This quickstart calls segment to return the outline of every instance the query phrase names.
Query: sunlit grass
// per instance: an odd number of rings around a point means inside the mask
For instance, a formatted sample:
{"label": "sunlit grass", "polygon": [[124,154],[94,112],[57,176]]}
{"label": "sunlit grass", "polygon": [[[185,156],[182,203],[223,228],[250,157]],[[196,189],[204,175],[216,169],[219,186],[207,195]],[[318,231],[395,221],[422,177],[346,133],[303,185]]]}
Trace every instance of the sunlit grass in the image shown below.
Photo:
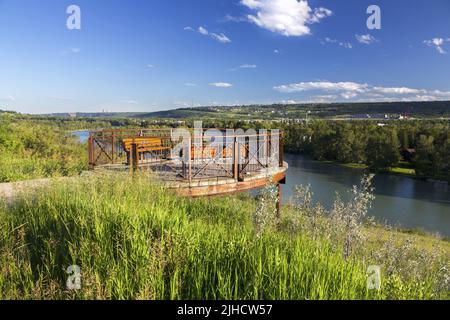
{"label": "sunlit grass", "polygon": [[[152,183],[149,176],[126,177],[115,173],[56,182],[37,193],[24,194],[10,207],[2,206],[0,210],[0,299],[270,299],[363,299],[404,298],[437,298],[427,284],[421,285],[420,297],[416,294],[417,284],[387,279],[388,288],[379,292],[367,290],[366,262],[356,256],[345,260],[342,250],[332,245],[325,237],[312,239],[302,233],[273,228],[256,237],[251,217],[256,205],[253,200],[237,197],[232,197],[194,200],[176,197],[159,185]],[[82,268],[82,290],[66,291],[66,267],[76,264]]]}

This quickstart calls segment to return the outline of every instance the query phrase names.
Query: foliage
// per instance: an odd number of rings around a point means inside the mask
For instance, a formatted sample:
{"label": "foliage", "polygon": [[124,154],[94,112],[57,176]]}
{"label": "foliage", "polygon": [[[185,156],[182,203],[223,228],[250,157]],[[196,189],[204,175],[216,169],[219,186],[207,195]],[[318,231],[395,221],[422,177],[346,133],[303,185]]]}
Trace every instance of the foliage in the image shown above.
{"label": "foliage", "polygon": [[446,121],[389,121],[387,125],[379,126],[373,121],[317,121],[307,123],[287,124],[281,127],[285,132],[285,146],[287,152],[308,154],[318,160],[334,161],[347,164],[362,164],[368,167],[373,171],[390,171],[403,172],[396,169],[401,159],[401,151],[407,149],[417,151],[411,161],[405,169],[409,169],[408,174],[415,170],[418,177],[431,178],[450,181],[450,123]]}
{"label": "foliage", "polygon": [[[75,175],[86,169],[87,169],[86,151],[86,147],[78,142],[77,138],[72,136],[68,131],[69,126],[61,125],[61,123],[53,123],[49,121],[38,121],[25,119],[21,119],[15,116],[4,114],[0,116],[0,182],[9,182],[27,179]],[[84,125],[80,123],[77,125]]]}
{"label": "foliage", "polygon": [[[430,273],[429,278],[404,277],[402,269],[389,264],[396,272],[387,274],[383,279],[388,285],[380,291],[367,290],[367,264],[379,261],[360,250],[361,242],[352,244],[353,249],[346,257],[342,240],[350,230],[344,229],[344,233],[335,232],[336,237],[325,231],[334,228],[327,218],[318,215],[314,225],[325,230],[321,233],[309,229],[309,223],[292,224],[290,209],[285,208],[284,218],[276,228],[267,229],[257,237],[251,214],[256,208],[254,201],[247,198],[232,197],[209,199],[190,199],[173,196],[161,186],[151,183],[152,176],[137,175],[133,178],[119,173],[107,173],[98,175],[56,181],[39,192],[25,192],[9,205],[0,206],[0,299],[251,299],[431,299],[445,298],[445,274]],[[66,268],[71,265],[81,266],[82,288],[78,291],[66,291]],[[315,214],[306,213],[300,220],[311,219]],[[438,267],[443,268],[443,264],[429,264],[424,268]],[[448,263],[444,254],[436,258]],[[291,214],[298,217],[300,211],[294,210]],[[364,202],[357,194],[354,200]]]}

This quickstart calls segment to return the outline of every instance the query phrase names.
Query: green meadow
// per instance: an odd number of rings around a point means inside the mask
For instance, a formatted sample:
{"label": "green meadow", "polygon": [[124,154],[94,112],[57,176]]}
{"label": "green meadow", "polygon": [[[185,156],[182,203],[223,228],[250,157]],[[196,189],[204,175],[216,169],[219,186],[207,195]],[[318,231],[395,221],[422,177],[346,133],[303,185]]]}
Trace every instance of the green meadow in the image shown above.
{"label": "green meadow", "polygon": [[[349,221],[343,212],[335,219],[323,216],[320,208],[308,206],[308,194],[304,192],[299,206],[284,207],[281,220],[276,220],[270,190],[264,190],[256,200],[245,195],[208,199],[190,199],[177,197],[153,181],[152,177],[144,174],[133,177],[119,174],[103,173],[55,181],[49,185],[23,192],[10,201],[4,201],[0,208],[0,299],[449,299],[449,243],[428,237],[402,234],[365,224],[354,225],[366,239],[349,244],[348,240],[356,235],[345,226]],[[381,265],[382,281],[380,290],[369,290],[367,286],[367,269],[369,265]],[[66,289],[67,269],[71,264],[81,267],[81,290]],[[358,202],[366,201],[355,193],[354,203],[346,207],[358,209]]]}

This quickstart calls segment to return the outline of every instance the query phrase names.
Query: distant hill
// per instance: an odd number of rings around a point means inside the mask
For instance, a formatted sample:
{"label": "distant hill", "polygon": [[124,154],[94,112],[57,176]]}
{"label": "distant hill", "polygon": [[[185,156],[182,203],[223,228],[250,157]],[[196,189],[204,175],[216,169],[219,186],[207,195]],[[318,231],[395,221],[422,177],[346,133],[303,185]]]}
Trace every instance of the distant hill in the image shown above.
{"label": "distant hill", "polygon": [[256,119],[305,118],[306,114],[316,118],[346,117],[381,116],[387,115],[392,116],[425,117],[450,117],[450,101],[440,101],[438,102],[401,102],[359,103],[341,103],[319,104],[293,104],[285,105],[281,104],[265,105],[235,106],[214,106],[191,108],[186,108],[135,115],[135,117],[144,118],[221,118],[238,118],[243,119],[247,118]]}
{"label": "distant hill", "polygon": [[368,116],[375,118],[382,117],[385,115],[392,117],[401,116],[420,118],[429,118],[450,117],[450,101],[434,101],[432,102],[388,102],[366,103],[340,103],[318,104],[291,104],[287,105],[283,104],[263,105],[231,106],[210,106],[191,108],[185,108],[147,113],[140,112],[120,113],[81,113],[71,114],[67,113],[51,114],[51,116],[58,116],[67,117],[71,116],[82,117],[107,118],[167,119],[208,118],[249,119],[261,119],[265,120],[276,119],[290,119],[305,118],[307,114],[311,118],[363,118]]}

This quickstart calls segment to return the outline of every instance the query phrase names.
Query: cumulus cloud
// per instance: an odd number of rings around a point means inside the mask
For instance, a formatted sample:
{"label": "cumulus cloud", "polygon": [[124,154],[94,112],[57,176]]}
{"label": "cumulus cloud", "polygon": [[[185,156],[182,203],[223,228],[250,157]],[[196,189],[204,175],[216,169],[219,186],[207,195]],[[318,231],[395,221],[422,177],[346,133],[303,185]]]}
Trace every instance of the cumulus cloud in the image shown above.
{"label": "cumulus cloud", "polygon": [[332,91],[360,92],[367,90],[368,84],[360,84],[352,82],[334,82],[320,81],[318,82],[304,82],[292,84],[278,86],[274,87],[275,90],[280,92],[287,93],[315,90]]}
{"label": "cumulus cloud", "polygon": [[402,94],[400,95],[407,94],[420,94],[425,92],[425,90],[422,90],[404,87],[373,87],[373,92],[378,92],[382,94]]}
{"label": "cumulus cloud", "polygon": [[320,22],[323,19],[332,15],[332,11],[321,7],[312,9],[309,5],[307,0],[241,0],[241,4],[256,12],[247,16],[248,20],[260,27],[282,35],[287,37],[294,36],[298,37],[308,35],[311,33],[309,26],[311,24]]}
{"label": "cumulus cloud", "polygon": [[361,35],[356,34],[355,37],[359,43],[369,45],[377,41],[376,38],[369,34]]}
{"label": "cumulus cloud", "polygon": [[228,83],[224,82],[218,82],[214,83],[211,83],[208,85],[220,88],[229,88],[233,87],[233,84]]}
{"label": "cumulus cloud", "polygon": [[396,87],[374,86],[365,83],[345,82],[339,82],[319,81],[317,82],[303,82],[285,85],[275,86],[274,90],[283,93],[291,93],[311,91],[320,91],[333,94],[327,96],[336,99],[339,97],[348,100],[357,98],[364,101],[375,100],[396,101],[394,100],[417,101],[430,101],[450,99],[450,91],[420,89],[405,87]]}
{"label": "cumulus cloud", "polygon": [[[231,39],[228,37],[223,33],[213,33],[208,31],[205,27],[201,26],[197,28],[197,32],[202,35],[205,36],[207,36],[219,42],[224,43],[231,43]],[[186,31],[190,31],[195,32],[195,31],[192,27],[188,26],[183,29]]]}
{"label": "cumulus cloud", "polygon": [[450,38],[446,39],[442,38],[435,38],[433,39],[424,41],[425,44],[430,47],[434,47],[440,54],[444,54],[448,53],[443,49],[443,47],[446,42],[450,42]]}

